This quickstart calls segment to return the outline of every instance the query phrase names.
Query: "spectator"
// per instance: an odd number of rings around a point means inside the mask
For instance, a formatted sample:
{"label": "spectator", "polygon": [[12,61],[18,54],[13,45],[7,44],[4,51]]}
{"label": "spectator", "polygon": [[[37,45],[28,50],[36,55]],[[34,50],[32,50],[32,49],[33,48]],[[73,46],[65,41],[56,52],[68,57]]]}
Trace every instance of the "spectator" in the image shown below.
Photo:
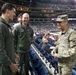
{"label": "spectator", "polygon": [[51,52],[50,47],[48,44],[49,40],[49,38],[50,34],[45,34],[47,35],[44,35],[42,39],[42,44],[41,42],[42,46],[41,48],[48,52],[48,53]]}
{"label": "spectator", "polygon": [[19,23],[15,23],[13,27],[16,28],[16,26],[20,24],[22,20],[22,14],[21,12],[18,16],[18,20],[17,18],[18,22]]}

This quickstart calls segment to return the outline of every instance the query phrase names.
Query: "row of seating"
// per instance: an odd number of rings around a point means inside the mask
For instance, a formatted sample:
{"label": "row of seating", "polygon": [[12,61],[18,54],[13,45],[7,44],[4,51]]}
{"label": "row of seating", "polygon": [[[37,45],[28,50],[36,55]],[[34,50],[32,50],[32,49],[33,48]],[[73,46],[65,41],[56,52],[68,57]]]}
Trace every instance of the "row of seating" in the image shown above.
{"label": "row of seating", "polygon": [[[46,64],[48,60],[49,61],[51,65],[55,68],[54,74],[57,74],[58,72],[58,58],[56,58],[52,57],[51,53],[46,52],[44,49],[41,49],[40,42],[41,42],[41,38],[38,38],[38,39],[37,43],[35,40],[33,43],[37,48],[42,55],[43,56],[47,59]],[[76,75],[75,67],[72,72],[72,75]],[[49,42],[48,44],[51,46],[51,44]]]}
{"label": "row of seating", "polygon": [[35,52],[31,47],[30,50],[30,58],[32,66],[35,72],[34,71],[35,75],[49,75],[49,73],[47,69],[43,63],[39,58]]}
{"label": "row of seating", "polygon": [[[45,56],[48,61],[51,62],[52,66],[55,68],[55,71],[54,72],[55,74],[58,72],[58,59],[57,58],[54,58],[51,56],[52,55],[47,53],[45,50],[42,50],[40,47],[35,41],[34,44],[43,55],[43,56]],[[76,75],[76,66],[72,69],[72,75]],[[49,59],[50,58],[50,59]],[[56,72],[56,73],[55,72]]]}
{"label": "row of seating", "polygon": [[42,49],[41,48],[35,41],[34,44],[38,49],[42,55],[46,58],[49,63],[50,61],[50,63],[55,69],[54,73],[56,73],[54,74],[58,73],[58,58],[56,58],[52,57],[51,53],[49,53]]}

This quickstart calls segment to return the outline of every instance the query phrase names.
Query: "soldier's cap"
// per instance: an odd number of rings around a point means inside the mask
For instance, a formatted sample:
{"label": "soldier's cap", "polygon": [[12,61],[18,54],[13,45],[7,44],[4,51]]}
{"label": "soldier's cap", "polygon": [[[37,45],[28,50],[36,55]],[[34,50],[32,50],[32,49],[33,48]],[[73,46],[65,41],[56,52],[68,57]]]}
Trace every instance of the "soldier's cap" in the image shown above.
{"label": "soldier's cap", "polygon": [[59,15],[56,20],[57,22],[68,21],[68,15],[66,14],[64,15]]}

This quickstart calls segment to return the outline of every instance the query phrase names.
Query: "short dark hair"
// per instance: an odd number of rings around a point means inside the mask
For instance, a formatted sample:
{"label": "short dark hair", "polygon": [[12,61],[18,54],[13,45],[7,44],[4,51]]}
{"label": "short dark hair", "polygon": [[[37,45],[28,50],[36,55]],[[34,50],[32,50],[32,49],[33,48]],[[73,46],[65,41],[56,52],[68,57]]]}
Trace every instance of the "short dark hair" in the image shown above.
{"label": "short dark hair", "polygon": [[22,16],[24,14],[20,13],[18,16],[18,18]]}
{"label": "short dark hair", "polygon": [[1,13],[5,13],[7,9],[10,10],[11,10],[16,7],[12,4],[10,3],[6,3],[2,5],[4,6],[1,7]]}

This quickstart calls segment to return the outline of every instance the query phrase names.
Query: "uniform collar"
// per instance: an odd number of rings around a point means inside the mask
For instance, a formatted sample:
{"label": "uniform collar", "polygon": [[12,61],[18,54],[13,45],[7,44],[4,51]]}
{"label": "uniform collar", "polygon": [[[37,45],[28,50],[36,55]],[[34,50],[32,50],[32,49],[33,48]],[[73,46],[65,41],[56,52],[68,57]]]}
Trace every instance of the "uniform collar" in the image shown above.
{"label": "uniform collar", "polygon": [[29,27],[29,24],[26,25],[28,26],[24,27],[21,22],[21,27],[25,28]]}
{"label": "uniform collar", "polygon": [[61,36],[62,35],[68,32],[70,28],[68,30],[64,31],[61,32]]}
{"label": "uniform collar", "polygon": [[1,17],[0,16],[1,21],[7,26],[11,29],[11,26]]}

